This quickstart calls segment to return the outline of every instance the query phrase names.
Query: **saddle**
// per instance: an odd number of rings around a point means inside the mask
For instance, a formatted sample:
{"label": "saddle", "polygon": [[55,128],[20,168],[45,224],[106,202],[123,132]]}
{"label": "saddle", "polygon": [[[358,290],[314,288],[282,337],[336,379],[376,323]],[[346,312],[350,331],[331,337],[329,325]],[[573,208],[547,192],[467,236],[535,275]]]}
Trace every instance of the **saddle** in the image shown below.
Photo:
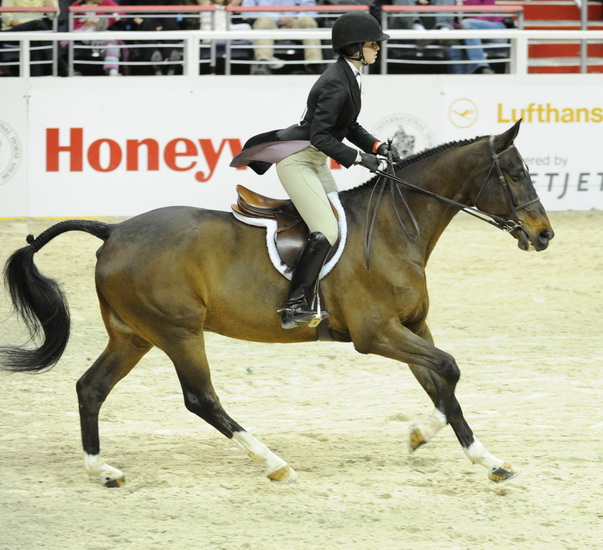
{"label": "saddle", "polygon": [[[281,261],[290,268],[294,268],[309,237],[309,229],[290,199],[276,199],[264,196],[248,189],[241,185],[237,185],[237,204],[231,205],[232,210],[243,216],[254,218],[275,220],[277,225],[275,236],[275,242]],[[337,248],[333,247],[328,260]],[[332,207],[335,214],[338,218],[338,212]]]}
{"label": "saddle", "polygon": [[309,230],[293,204],[291,200],[283,200],[270,198],[254,192],[241,185],[237,185],[237,203],[230,206],[234,211],[244,216],[254,218],[275,220],[277,225],[275,236],[275,244],[281,260],[290,268],[294,267],[303,248],[309,237]]}

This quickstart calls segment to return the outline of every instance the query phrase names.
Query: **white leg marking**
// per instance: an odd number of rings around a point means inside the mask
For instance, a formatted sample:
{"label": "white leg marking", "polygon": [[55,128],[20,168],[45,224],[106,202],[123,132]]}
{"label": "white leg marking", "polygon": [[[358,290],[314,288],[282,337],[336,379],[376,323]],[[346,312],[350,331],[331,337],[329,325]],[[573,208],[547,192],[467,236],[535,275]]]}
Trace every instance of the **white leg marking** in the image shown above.
{"label": "white leg marking", "polygon": [[447,425],[447,421],[445,415],[441,411],[436,408],[434,408],[428,420],[426,425],[421,426],[427,441],[431,439],[442,429]]}
{"label": "white leg marking", "polygon": [[476,464],[480,464],[485,467],[491,472],[497,469],[502,465],[504,461],[497,458],[488,452],[479,440],[474,435],[474,441],[468,448],[464,449],[467,456],[472,463]]}
{"label": "white leg marking", "polygon": [[85,454],[84,456],[85,468],[89,476],[98,477],[104,485],[117,486],[122,486],[125,482],[125,476],[121,471],[106,464],[100,455],[95,455]]}
{"label": "white leg marking", "polygon": [[296,479],[296,475],[293,469],[289,467],[285,461],[272,452],[269,448],[247,432],[243,431],[233,433],[233,439],[238,446],[244,450],[251,459],[265,468],[266,475],[272,479],[271,475],[281,471],[288,471],[282,476],[280,475],[274,480],[286,482],[291,482]]}
{"label": "white leg marking", "polygon": [[410,427],[409,436],[409,451],[412,452],[432,439],[447,423],[445,415],[436,408],[433,411],[425,424],[415,424]]}

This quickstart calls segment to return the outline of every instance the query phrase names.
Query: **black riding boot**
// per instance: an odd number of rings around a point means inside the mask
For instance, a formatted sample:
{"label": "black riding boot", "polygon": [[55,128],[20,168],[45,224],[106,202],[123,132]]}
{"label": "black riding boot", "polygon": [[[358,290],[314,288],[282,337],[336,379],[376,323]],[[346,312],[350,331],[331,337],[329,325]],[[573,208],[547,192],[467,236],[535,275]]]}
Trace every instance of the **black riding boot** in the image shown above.
{"label": "black riding boot", "polygon": [[[284,307],[280,310],[282,317],[282,328],[287,329],[295,328],[301,323],[307,323],[317,316],[317,309],[312,309],[310,304],[313,298],[313,289],[322,267],[332,246],[321,232],[315,232],[310,235],[307,243],[293,272],[288,299]],[[321,311],[320,320],[325,319],[329,314],[325,311]]]}

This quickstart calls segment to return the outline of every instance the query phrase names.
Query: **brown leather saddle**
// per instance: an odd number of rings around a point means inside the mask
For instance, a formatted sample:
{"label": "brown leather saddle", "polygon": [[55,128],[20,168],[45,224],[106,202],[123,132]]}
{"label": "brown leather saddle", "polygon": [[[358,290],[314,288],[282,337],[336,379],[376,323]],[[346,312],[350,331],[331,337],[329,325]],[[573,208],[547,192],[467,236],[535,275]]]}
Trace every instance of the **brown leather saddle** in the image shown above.
{"label": "brown leather saddle", "polygon": [[[275,233],[275,244],[282,262],[290,268],[294,267],[309,236],[309,230],[290,199],[276,199],[264,196],[248,189],[241,185],[237,185],[237,204],[230,205],[234,211],[246,217],[275,220],[277,224],[277,229]],[[337,249],[334,245],[330,255]],[[334,213],[337,217],[337,211],[333,208]]]}

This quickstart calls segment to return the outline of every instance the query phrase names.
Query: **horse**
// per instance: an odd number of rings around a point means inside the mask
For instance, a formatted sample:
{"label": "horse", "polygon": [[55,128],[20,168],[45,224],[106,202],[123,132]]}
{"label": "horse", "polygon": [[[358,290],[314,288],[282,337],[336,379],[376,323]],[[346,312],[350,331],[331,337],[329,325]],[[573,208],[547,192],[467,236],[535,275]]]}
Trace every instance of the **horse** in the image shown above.
{"label": "horse", "polygon": [[[41,372],[57,364],[69,340],[69,311],[61,287],[36,268],[33,255],[61,233],[74,230],[86,232],[104,241],[97,252],[95,279],[102,317],[109,338],[105,349],[76,383],[85,469],[109,488],[125,484],[125,473],[107,464],[100,454],[98,418],[100,408],[114,386],[127,375],[148,351],[157,346],[172,360],[181,386],[186,408],[209,423],[262,466],[269,480],[286,483],[297,479],[293,467],[226,414],[213,387],[204,345],[204,331],[244,340],[265,343],[315,342],[319,328],[304,325],[292,330],[282,330],[277,311],[287,293],[288,281],[269,262],[264,229],[239,222],[231,213],[184,206],[173,206],[150,211],[116,224],[90,220],[66,220],[53,225],[12,254],[5,267],[5,279],[14,308],[35,340],[34,347],[4,346],[0,351],[0,363],[6,371]],[[513,478],[520,469],[488,452],[468,425],[454,391],[461,373],[453,356],[436,347],[426,321],[429,305],[425,271],[429,257],[444,229],[461,209],[508,231],[522,250],[544,251],[555,234],[536,193],[527,168],[514,143],[521,120],[502,134],[446,143],[397,162],[388,173],[338,194],[348,223],[346,246],[338,262],[320,283],[320,295],[330,315],[325,322],[332,340],[351,343],[360,354],[374,354],[406,363],[433,403],[433,411],[426,419],[410,426],[409,447],[411,453],[429,441],[449,423],[469,460],[486,467],[489,480],[497,483]],[[417,230],[407,228],[411,217]]]}

